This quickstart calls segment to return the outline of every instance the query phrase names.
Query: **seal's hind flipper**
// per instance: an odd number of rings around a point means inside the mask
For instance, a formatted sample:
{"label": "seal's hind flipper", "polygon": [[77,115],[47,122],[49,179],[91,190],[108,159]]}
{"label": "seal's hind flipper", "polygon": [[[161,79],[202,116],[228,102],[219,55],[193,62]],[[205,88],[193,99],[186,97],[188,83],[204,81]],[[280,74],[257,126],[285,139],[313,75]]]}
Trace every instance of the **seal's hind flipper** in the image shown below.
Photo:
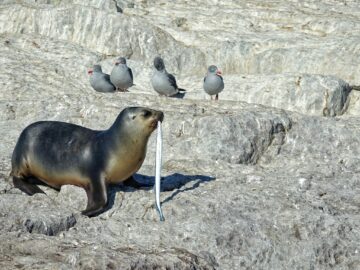
{"label": "seal's hind flipper", "polygon": [[23,178],[13,176],[13,182],[14,186],[27,194],[31,196],[37,193],[46,193],[40,189],[37,185],[30,183],[29,183]]}
{"label": "seal's hind flipper", "polygon": [[26,182],[33,185],[40,185],[48,187],[53,189],[59,192],[61,190],[61,186],[54,186],[48,185],[48,184],[44,182],[39,179],[32,176],[31,176],[27,178],[26,177]]}

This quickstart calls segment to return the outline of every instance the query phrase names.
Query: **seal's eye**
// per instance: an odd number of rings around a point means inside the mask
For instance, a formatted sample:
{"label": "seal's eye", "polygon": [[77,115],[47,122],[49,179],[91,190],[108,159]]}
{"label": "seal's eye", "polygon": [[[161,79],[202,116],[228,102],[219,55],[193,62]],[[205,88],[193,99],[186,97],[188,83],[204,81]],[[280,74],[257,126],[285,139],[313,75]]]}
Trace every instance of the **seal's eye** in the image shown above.
{"label": "seal's eye", "polygon": [[143,112],[143,116],[146,118],[151,116],[151,112],[147,110]]}

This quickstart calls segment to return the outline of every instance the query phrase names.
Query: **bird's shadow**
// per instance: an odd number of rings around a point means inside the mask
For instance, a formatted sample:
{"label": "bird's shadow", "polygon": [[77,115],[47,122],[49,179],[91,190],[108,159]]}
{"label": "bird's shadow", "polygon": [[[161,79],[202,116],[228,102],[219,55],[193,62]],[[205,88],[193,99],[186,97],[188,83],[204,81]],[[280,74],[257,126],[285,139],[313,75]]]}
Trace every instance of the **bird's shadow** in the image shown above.
{"label": "bird's shadow", "polygon": [[[177,190],[162,201],[162,204],[166,203],[172,200],[176,196],[180,193],[195,189],[199,187],[201,183],[204,183],[215,180],[216,178],[210,176],[200,175],[186,175],[178,173],[175,173],[161,178],[161,191],[170,191]],[[105,211],[106,211],[112,208],[114,204],[117,191],[118,192],[132,192],[136,191],[136,188],[126,186],[121,184],[115,185],[109,185],[108,192],[108,205]],[[140,189],[149,190],[153,189],[155,182],[155,177],[139,174],[135,174],[134,177],[136,181],[141,185]],[[194,182],[191,186],[181,189],[184,186],[190,182]]]}

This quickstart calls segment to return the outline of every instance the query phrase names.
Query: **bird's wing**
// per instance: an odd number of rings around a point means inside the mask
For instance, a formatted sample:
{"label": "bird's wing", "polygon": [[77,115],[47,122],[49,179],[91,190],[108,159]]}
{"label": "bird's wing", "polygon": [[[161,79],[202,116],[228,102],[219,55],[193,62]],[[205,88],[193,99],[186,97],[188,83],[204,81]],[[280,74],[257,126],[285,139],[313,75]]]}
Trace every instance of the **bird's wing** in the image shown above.
{"label": "bird's wing", "polygon": [[111,83],[112,84],[110,80],[110,75],[105,73],[103,73],[103,76],[104,80],[105,80]]}
{"label": "bird's wing", "polygon": [[133,74],[131,68],[128,67],[128,71],[130,75],[131,79],[132,81],[133,79]]}
{"label": "bird's wing", "polygon": [[178,88],[175,77],[171,74],[166,74],[168,75],[168,79],[171,85],[172,86],[176,89],[178,89]]}

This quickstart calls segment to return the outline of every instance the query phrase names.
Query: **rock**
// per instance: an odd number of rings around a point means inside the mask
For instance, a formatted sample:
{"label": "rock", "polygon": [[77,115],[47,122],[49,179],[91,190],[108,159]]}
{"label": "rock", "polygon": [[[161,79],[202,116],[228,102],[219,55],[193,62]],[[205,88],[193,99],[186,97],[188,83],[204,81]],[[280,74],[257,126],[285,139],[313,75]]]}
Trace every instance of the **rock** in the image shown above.
{"label": "rock", "polygon": [[358,91],[351,91],[351,92],[349,96],[349,102],[348,107],[345,113],[347,115],[358,115],[358,113],[360,109],[360,101],[359,103],[360,96],[360,92]]}
{"label": "rock", "polygon": [[[18,4],[5,5],[0,14],[0,18],[8,23],[0,25],[0,33],[8,32],[24,34],[39,35],[44,37],[53,38],[77,44],[85,47],[94,52],[113,57],[122,56],[139,60],[145,58],[147,64],[152,63],[153,57],[158,54],[170,55],[166,58],[171,62],[177,63],[177,65],[169,65],[168,68],[173,71],[186,70],[190,73],[198,69],[198,64],[204,64],[203,55],[198,49],[185,46],[175,40],[168,34],[157,27],[147,23],[139,18],[118,14],[113,1],[114,8],[108,11],[107,7],[102,7],[102,3],[111,3],[111,1],[100,1],[100,5],[94,8],[93,4],[87,5],[66,4],[54,2],[44,8],[39,8],[35,5],[29,5],[22,2]],[[197,63],[186,61],[188,59],[197,59]],[[107,25],[107,30],[104,29],[104,20]],[[8,21],[8,17],[14,18]],[[181,54],[181,58],[177,57]]]}
{"label": "rock", "polygon": [[[281,1],[269,4],[263,2],[249,3],[245,1],[234,1],[230,3],[209,1],[194,1],[181,4],[174,2],[164,2],[147,1],[142,8],[128,10],[130,15],[136,16],[141,13],[141,17],[174,36],[178,40],[191,47],[198,47],[206,52],[206,66],[214,64],[223,69],[225,79],[227,74],[238,74],[245,75],[290,73],[301,74],[305,73],[329,75],[334,75],[358,86],[360,80],[359,59],[355,57],[359,52],[359,48],[352,45],[359,42],[359,36],[355,33],[359,31],[359,17],[355,15],[358,8],[357,1],[330,1],[322,2],[306,1],[302,3]],[[185,18],[187,22],[186,29],[181,30],[172,21],[176,18]],[[205,66],[203,74],[207,71]]]}
{"label": "rock", "polygon": [[255,103],[298,112],[306,114],[322,116],[334,116],[343,114],[347,108],[348,97],[351,90],[350,86],[344,81],[333,76],[327,76],[304,74],[295,75],[293,74],[282,74],[278,75],[256,76],[248,76],[238,79],[234,84],[235,78],[230,81],[227,85],[236,90],[223,92],[220,99],[244,101],[250,103]]}
{"label": "rock", "polygon": [[50,198],[42,194],[37,194],[31,197],[23,194],[2,194],[1,199],[2,203],[0,204],[2,215],[1,223],[2,223],[2,232],[10,232],[17,231],[41,234],[44,234],[50,236],[58,235],[61,231],[66,231],[75,225],[77,221],[74,215],[65,208],[56,206]]}
{"label": "rock", "polygon": [[[175,158],[181,158],[186,159],[191,151],[194,159],[202,159],[215,161],[220,160],[232,163],[241,163],[252,164],[256,163],[271,143],[276,134],[290,130],[291,126],[291,121],[284,113],[272,114],[271,112],[265,113],[243,112],[245,113],[234,113],[197,117],[190,121],[182,121],[183,128],[182,135],[174,134],[169,140],[172,146],[170,151],[170,155],[165,157],[165,160],[172,160]],[[176,121],[171,129],[172,130],[179,126]],[[197,144],[197,151],[192,147]]]}
{"label": "rock", "polygon": [[[0,153],[0,268],[63,269],[294,269],[357,269],[359,265],[360,220],[359,173],[360,140],[359,99],[357,90],[349,85],[359,85],[359,9],[357,1],[287,1],[267,2],[232,1],[225,4],[218,1],[109,1],[22,1],[3,1],[0,5],[0,50],[0,111]],[[41,120],[66,121],[99,130],[108,128],[122,109],[129,106],[144,106],[164,111],[163,134],[162,208],[166,221],[161,223],[154,207],[154,184],[155,135],[150,137],[146,160],[135,178],[148,186],[139,190],[121,185],[110,186],[108,210],[96,217],[86,218],[79,213],[86,207],[86,195],[83,189],[72,186],[63,186],[60,192],[41,187],[47,193],[29,197],[13,187],[10,174],[12,152],[21,131],[30,123]],[[118,56],[127,56],[135,78],[131,92],[106,95],[93,91],[88,81],[87,68],[99,63],[108,74]],[[162,55],[169,71],[175,73],[179,86],[187,90],[183,99],[158,97],[151,88],[152,62],[155,55]],[[211,63],[223,69],[225,86],[218,102],[208,100],[202,88],[204,74]]]}

